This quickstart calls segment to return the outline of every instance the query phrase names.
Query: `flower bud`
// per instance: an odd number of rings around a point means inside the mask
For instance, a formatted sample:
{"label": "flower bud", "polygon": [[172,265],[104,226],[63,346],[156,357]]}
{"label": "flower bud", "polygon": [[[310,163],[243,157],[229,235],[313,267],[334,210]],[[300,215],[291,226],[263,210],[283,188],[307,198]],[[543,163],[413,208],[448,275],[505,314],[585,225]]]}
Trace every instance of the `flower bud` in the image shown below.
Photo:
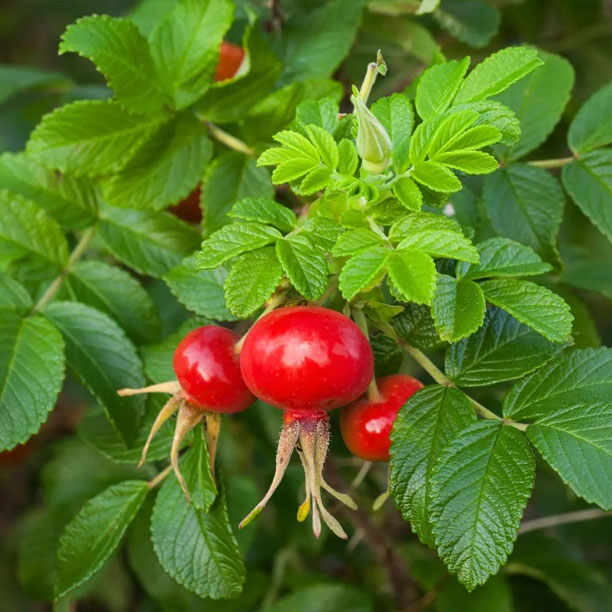
{"label": "flower bud", "polygon": [[356,142],[356,146],[358,153],[362,160],[362,165],[365,170],[370,173],[380,173],[388,166],[391,160],[392,147],[390,138],[382,124],[367,107],[364,101],[358,96],[353,95],[351,99],[353,103],[358,123]]}

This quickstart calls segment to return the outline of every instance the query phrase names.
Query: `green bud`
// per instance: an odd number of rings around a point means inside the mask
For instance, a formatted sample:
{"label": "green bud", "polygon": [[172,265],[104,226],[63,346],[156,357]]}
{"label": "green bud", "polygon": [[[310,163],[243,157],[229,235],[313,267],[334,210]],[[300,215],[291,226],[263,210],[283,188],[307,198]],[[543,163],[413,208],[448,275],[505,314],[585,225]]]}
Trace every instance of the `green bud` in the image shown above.
{"label": "green bud", "polygon": [[389,164],[391,160],[392,147],[390,138],[382,124],[367,107],[365,103],[361,97],[354,95],[351,97],[358,123],[358,127],[356,141],[356,146],[358,153],[362,160],[362,166],[368,172],[373,174],[382,172]]}

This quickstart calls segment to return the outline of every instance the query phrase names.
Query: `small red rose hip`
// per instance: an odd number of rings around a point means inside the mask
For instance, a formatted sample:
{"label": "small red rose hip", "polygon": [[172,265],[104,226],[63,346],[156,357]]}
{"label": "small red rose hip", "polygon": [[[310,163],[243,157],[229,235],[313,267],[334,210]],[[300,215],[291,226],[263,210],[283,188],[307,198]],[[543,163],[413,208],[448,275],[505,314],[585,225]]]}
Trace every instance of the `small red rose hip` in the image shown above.
{"label": "small red rose hip", "polygon": [[178,466],[178,455],[181,443],[187,433],[205,419],[207,440],[211,469],[214,476],[214,463],[220,426],[220,414],[243,411],[251,405],[255,399],[243,381],[240,371],[239,358],[235,349],[237,338],[233,332],[225,328],[211,325],[198,328],[188,333],[179,344],[173,356],[173,367],[178,380],[153,385],[140,389],[120,389],[117,394],[124,396],[150,392],[169,393],[171,397],[156,418],[142,452],[140,466],[144,463],[152,439],[164,423],[178,410],[178,416],[170,456],[172,466],[188,500],[189,492]]}
{"label": "small red rose hip", "polygon": [[423,384],[418,380],[412,377],[404,375],[390,375],[377,380],[378,390],[380,397],[375,400],[367,398],[363,398],[342,409],[340,416],[340,427],[343,439],[346,445],[353,454],[367,461],[389,461],[390,435],[393,424],[401,407],[413,394],[423,388]]}
{"label": "small red rose hip", "polygon": [[220,48],[219,55],[219,59],[215,74],[215,81],[222,81],[234,77],[241,65],[244,59],[245,53],[242,47],[226,41],[223,41]]}

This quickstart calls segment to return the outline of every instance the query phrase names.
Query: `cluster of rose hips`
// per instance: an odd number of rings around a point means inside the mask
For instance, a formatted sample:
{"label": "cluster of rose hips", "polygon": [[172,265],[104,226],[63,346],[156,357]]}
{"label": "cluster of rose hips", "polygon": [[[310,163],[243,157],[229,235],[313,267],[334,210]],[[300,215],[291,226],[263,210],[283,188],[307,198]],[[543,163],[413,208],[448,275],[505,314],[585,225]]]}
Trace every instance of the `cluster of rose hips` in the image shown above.
{"label": "cluster of rose hips", "polygon": [[[342,435],[352,453],[368,461],[389,461],[389,434],[399,409],[408,398],[422,387],[420,382],[410,376],[398,375],[384,377],[371,387],[374,371],[374,359],[368,340],[356,324],[341,313],[318,306],[292,306],[276,309],[260,318],[240,342],[234,331],[218,326],[204,326],[189,332],[174,352],[173,365],[177,380],[135,390],[125,389],[118,392],[122,395],[145,392],[171,392],[172,397],[158,415],[143,451],[141,463],[145,460],[150,441],[165,421],[178,410],[178,417],[171,452],[171,461],[178,479],[189,500],[189,492],[178,467],[178,454],[184,435],[205,419],[210,460],[213,469],[221,414],[244,411],[257,398],[284,411],[273,481],[266,495],[240,525],[245,526],[261,511],[280,483],[294,450],[298,453],[304,469],[306,498],[298,510],[298,520],[304,520],[312,510],[313,531],[316,537],[320,535],[322,519],[338,537],[347,538],[338,521],[325,509],[321,495],[321,488],[351,508],[357,507],[350,497],[333,489],[322,476],[329,440],[329,410],[343,407],[340,420]],[[369,396],[359,399],[369,387]]]}

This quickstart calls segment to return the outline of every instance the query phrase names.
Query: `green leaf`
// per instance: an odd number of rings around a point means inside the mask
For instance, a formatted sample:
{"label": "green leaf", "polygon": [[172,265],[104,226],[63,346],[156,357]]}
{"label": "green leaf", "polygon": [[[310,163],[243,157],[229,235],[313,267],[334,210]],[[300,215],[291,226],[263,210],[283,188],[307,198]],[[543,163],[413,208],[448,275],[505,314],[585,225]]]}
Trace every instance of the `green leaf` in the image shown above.
{"label": "green leaf", "polygon": [[453,173],[453,172],[443,165],[432,161],[415,161],[411,177],[416,181],[437,192],[453,192],[460,191],[462,187],[461,183],[457,177]]}
{"label": "green leaf", "polygon": [[460,139],[465,134],[478,118],[477,112],[469,110],[464,110],[457,112],[452,112],[441,118],[439,117],[435,118],[424,125],[430,124],[433,128],[424,132],[423,137],[427,139],[422,153],[427,153],[433,160],[437,154],[456,148],[455,141]]}
{"label": "green leaf", "polygon": [[500,93],[542,64],[535,50],[525,47],[508,47],[489,56],[475,67],[464,80],[455,99],[455,103],[460,103],[483,100]]}
{"label": "green leaf", "polygon": [[161,322],[150,296],[135,278],[120,268],[97,261],[80,261],[72,267],[66,279],[66,286],[71,299],[82,302],[108,314],[116,320],[134,342],[141,343],[153,340],[161,333]]}
{"label": "green leaf", "polygon": [[219,49],[225,33],[232,21],[234,10],[233,4],[228,0],[179,0],[171,12],[162,19],[150,35],[151,51],[162,84],[173,97],[175,107],[180,109],[190,105],[201,97],[211,85],[218,60]]}
{"label": "green leaf", "polygon": [[67,28],[62,37],[59,47],[59,53],[74,52],[92,61],[105,77],[110,87],[114,90],[117,101],[129,110],[145,113],[155,113],[162,110],[164,103],[164,97],[158,85],[158,78],[146,38],[142,35],[135,24],[128,19],[111,18],[105,15],[94,15],[81,18]]}
{"label": "green leaf", "polygon": [[470,58],[466,57],[461,61],[453,60],[430,66],[422,75],[418,83],[415,102],[418,114],[424,120],[432,118],[446,111],[450,106],[462,82],[470,62]]}
{"label": "green leaf", "polygon": [[22,153],[18,154],[6,153],[0,156],[0,189],[36,202],[41,207],[66,230],[78,228],[90,224],[95,220],[97,209],[97,190],[93,184],[85,180],[76,178],[69,175],[59,175],[42,167]]}
{"label": "green leaf", "polygon": [[581,259],[568,262],[567,266],[560,276],[560,280],[564,283],[574,287],[591,291],[597,292],[612,300],[612,278],[609,261],[605,259],[598,260],[586,259]]}
{"label": "green leaf", "polygon": [[[169,477],[157,496],[151,524],[151,533],[155,551],[165,571],[184,587],[200,596],[215,599],[236,597],[240,592],[245,579],[245,569],[228,518],[225,497],[223,490],[207,513],[186,502],[184,494],[175,478]],[[187,482],[192,482],[198,471],[198,455],[192,448],[181,460],[181,470]]]}
{"label": "green leaf", "polygon": [[281,79],[283,83],[315,77],[328,77],[332,75],[348,52],[352,44],[361,21],[361,16],[365,2],[361,0],[332,0],[312,10],[297,15],[283,24],[280,43],[285,69]]}
{"label": "green leaf", "polygon": [[607,238],[612,241],[612,207],[609,202],[612,195],[612,149],[603,149],[586,153],[580,158],[563,167],[562,173],[563,183],[572,198],[582,211]]}
{"label": "green leaf", "polygon": [[532,282],[507,278],[505,279],[483,281],[480,285],[488,301],[505,310],[521,322],[527,325],[553,342],[566,342],[571,332],[573,317],[567,304],[561,297],[547,289]]}
{"label": "green leaf", "polygon": [[21,284],[4,273],[0,272],[0,309],[7,309],[16,310],[24,312],[30,309],[33,305],[32,300],[28,292]]}
{"label": "green leaf", "polygon": [[315,245],[327,251],[331,251],[344,232],[342,226],[334,221],[323,217],[310,217],[302,226],[302,233],[306,234],[310,241]]}
{"label": "green leaf", "polygon": [[18,256],[32,256],[39,260],[52,269],[60,270],[65,265],[68,259],[68,247],[65,236],[57,223],[47,216],[45,212],[32,202],[21,197],[0,191],[0,244],[4,243]]}
{"label": "green leaf", "polygon": [[339,109],[338,101],[333,98],[327,97],[320,100],[306,100],[300,103],[295,112],[295,119],[296,125],[303,127],[307,125],[315,125],[323,128],[333,134],[339,123],[338,119]]}
{"label": "green leaf", "polygon": [[550,342],[527,326],[521,323],[503,310],[496,308],[487,309],[483,325],[474,335],[450,346],[446,354],[445,367],[446,375],[460,387],[474,387],[491,385],[521,377],[539,368],[557,356],[563,346]]}
{"label": "green leaf", "polygon": [[575,117],[568,131],[568,143],[572,151],[577,154],[582,154],[596,148],[612,144],[612,121],[608,112],[612,99],[612,83],[603,87],[590,98],[582,107]]}
{"label": "green leaf", "polygon": [[498,571],[512,549],[523,511],[533,487],[535,472],[535,460],[524,435],[515,428],[490,421],[478,421],[463,429],[442,449],[432,475],[430,492],[434,536],[439,555],[453,574],[457,574],[459,580],[470,591]]}
{"label": "green leaf", "polygon": [[521,133],[519,141],[508,149],[505,157],[511,161],[519,159],[535,149],[544,142],[560,119],[569,98],[574,82],[574,70],[567,60],[557,55],[538,50],[538,57],[544,62],[538,69],[509,88],[496,99],[515,111],[520,121]]}
{"label": "green leaf", "polygon": [[[403,352],[395,340],[389,336],[385,335],[381,333],[369,338],[370,343],[374,357],[374,371],[377,378],[397,373],[403,362],[404,356]],[[384,307],[379,307],[378,313]],[[369,309],[370,313],[373,310]]]}
{"label": "green leaf", "polygon": [[44,309],[44,315],[54,323],[62,334],[66,347],[66,356],[67,364],[73,374],[102,404],[109,418],[118,432],[128,444],[133,442],[137,434],[140,417],[143,412],[144,398],[139,396],[120,398],[117,394],[117,390],[123,388],[141,388],[145,383],[141,362],[132,343],[114,321],[105,314],[89,306],[74,302],[54,301]]}
{"label": "green leaf", "polygon": [[557,237],[564,207],[564,195],[557,179],[544,169],[520,164],[513,164],[496,172],[485,178],[483,192],[485,209],[495,231],[501,235],[531,247],[544,259],[556,263],[559,258],[556,246]]}
{"label": "green leaf", "polygon": [[280,232],[273,228],[259,223],[249,222],[237,222],[225,226],[215,232],[202,243],[202,248],[196,257],[196,266],[200,269],[208,269],[215,268],[226,261],[243,253],[254,250],[283,238]]}
{"label": "green leaf", "polygon": [[514,386],[504,400],[504,416],[517,420],[534,419],[546,416],[568,406],[598,404],[609,400],[612,389],[612,349],[605,347],[597,349],[587,349],[575,350],[565,354],[516,384]]}
{"label": "green leaf", "polygon": [[230,217],[242,219],[248,221],[254,221],[272,225],[284,232],[289,232],[294,229],[297,223],[297,218],[294,212],[289,208],[277,203],[273,199],[263,198],[247,197],[235,203],[228,214]]}
{"label": "green leaf", "polygon": [[458,170],[467,174],[487,174],[495,171],[499,166],[497,160],[491,155],[485,152],[470,150],[458,150],[436,155],[436,161],[445,165],[455,170]]}
{"label": "green leaf", "polygon": [[98,232],[107,250],[115,257],[138,272],[156,277],[160,277],[180,263],[182,259],[195,250],[199,244],[199,238],[197,230],[167,212],[140,211],[123,209],[108,206],[103,209],[98,227]]}
{"label": "green leaf", "polygon": [[483,324],[486,308],[484,296],[480,286],[470,280],[456,279],[447,275],[439,274],[437,285],[432,305],[432,313],[440,339],[453,343],[474,333]]}
{"label": "green leaf", "polygon": [[228,309],[224,293],[223,286],[227,276],[226,268],[218,267],[213,270],[198,270],[196,266],[196,255],[191,255],[180,264],[165,274],[163,278],[176,298],[186,307],[197,314],[217,320],[230,321],[235,318]]}
{"label": "green leaf", "polygon": [[385,240],[380,236],[369,229],[362,228],[353,230],[340,234],[332,249],[332,254],[336,257],[350,256],[358,254],[373,247],[381,246]]}
{"label": "green leaf", "polygon": [[212,145],[206,134],[204,126],[196,119],[188,115],[179,115],[176,119],[163,125],[141,145],[121,171],[105,185],[104,193],[107,202],[115,206],[145,209],[160,209],[177,202],[188,195],[200,182],[206,166],[212,155]]}
{"label": "green leaf", "polygon": [[0,65],[0,104],[2,104],[8,99],[19,92],[31,89],[43,88],[47,86],[61,86],[72,85],[71,79],[61,73],[37,67],[21,65],[9,64],[7,65]]}
{"label": "green leaf", "polygon": [[315,300],[322,296],[328,286],[328,264],[324,252],[318,248],[314,247],[313,243],[304,235],[294,235],[276,242],[276,253],[284,271],[296,290],[304,297],[309,300]]}
{"label": "green leaf", "polygon": [[332,180],[332,170],[326,167],[318,168],[311,171],[306,175],[300,184],[298,193],[301,195],[311,195],[324,189]]}
{"label": "green leaf", "polygon": [[454,232],[446,229],[436,229],[434,225],[421,229],[415,224],[414,234],[408,234],[398,245],[398,249],[417,248],[435,257],[443,257],[473,262],[478,261],[478,253],[471,241],[462,234],[457,227]]}
{"label": "green leaf", "polygon": [[477,279],[495,277],[540,275],[550,271],[552,266],[543,262],[540,258],[531,248],[503,237],[496,237],[484,241],[476,245],[480,258],[480,263],[457,263],[457,276],[468,279]]}
{"label": "green leaf", "polygon": [[257,168],[255,160],[238,152],[228,151],[220,153],[209,165],[204,173],[201,201],[204,214],[203,225],[203,233],[206,237],[230,221],[228,214],[233,204],[248,197],[273,199],[274,191],[268,171],[264,168]]}
{"label": "green leaf", "polygon": [[527,435],[546,460],[574,492],[589,502],[594,503],[607,510],[612,510],[612,406],[607,398],[602,401],[561,404],[551,412],[537,419],[527,430]]}
{"label": "green leaf", "polygon": [[193,456],[193,466],[187,473],[186,483],[191,497],[191,503],[197,511],[209,512],[218,494],[217,487],[211,473],[207,447],[204,436],[204,432],[202,428],[198,428],[194,436],[195,440],[190,452]]}
{"label": "green leaf", "polygon": [[405,94],[395,93],[388,97],[381,98],[372,105],[371,111],[380,122],[391,139],[394,165],[399,171],[405,170],[408,165],[409,144],[414,122],[414,115],[411,102]]}
{"label": "green leaf", "polygon": [[339,155],[338,173],[348,176],[353,176],[356,171],[359,164],[359,159],[356,147],[353,142],[347,139],[343,139],[338,143]]}
{"label": "green leaf", "polygon": [[401,177],[393,186],[393,193],[400,203],[407,209],[415,211],[419,211],[423,204],[423,196],[420,189],[413,180],[408,177]]}
{"label": "green leaf", "polygon": [[131,114],[113,100],[95,101],[80,100],[63,106],[44,116],[32,133],[26,147],[27,154],[43,165],[79,175],[95,176],[116,171],[124,165],[138,146],[164,122],[164,115],[154,115],[147,117]]}
{"label": "green leaf", "polygon": [[435,265],[431,257],[422,251],[410,248],[396,251],[388,262],[388,273],[396,289],[406,300],[420,304],[431,304],[434,295],[437,275]]}
{"label": "green leaf", "polygon": [[499,10],[484,0],[443,0],[439,9],[433,14],[439,24],[453,36],[462,42],[474,47],[485,47],[498,31],[501,18]]}
{"label": "green leaf", "polygon": [[269,246],[242,255],[234,264],[224,283],[224,291],[229,310],[235,315],[241,318],[247,317],[263,304],[273,294],[281,280],[283,272],[274,248]]}
{"label": "green leaf", "polygon": [[146,481],[136,480],[129,480],[110,487],[89,501],[85,505],[66,527],[61,537],[58,553],[58,572],[56,586],[56,597],[62,597],[92,577],[117,548],[127,528],[143,503],[149,489]]}
{"label": "green leaf", "polygon": [[332,583],[315,584],[298,588],[291,593],[282,597],[272,605],[263,607],[261,612],[312,612],[312,606],[314,601],[319,610],[335,610],[340,609],[346,612],[373,612],[374,608],[369,594],[363,590],[351,585],[336,581]]}
{"label": "green leaf", "polygon": [[317,150],[322,161],[329,169],[334,170],[338,167],[339,158],[338,147],[334,138],[328,131],[323,128],[316,125],[306,125],[304,129],[309,139],[313,144]]}
{"label": "green leaf", "polygon": [[350,258],[344,265],[339,276],[339,288],[344,298],[348,301],[352,300],[360,291],[369,289],[373,283],[379,281],[386,265],[393,253],[392,251],[381,246],[373,246]]}
{"label": "green leaf", "polygon": [[23,318],[16,313],[3,308],[0,312],[0,449],[5,450],[24,442],[37,431],[53,408],[64,379],[64,344],[58,331],[49,321],[39,316]]}
{"label": "green leaf", "polygon": [[501,137],[499,141],[502,144],[511,145],[517,142],[521,135],[521,130],[519,120],[513,111],[499,102],[490,99],[481,101],[463,103],[452,107],[450,111],[470,110],[478,112],[479,116],[474,125],[487,125],[495,128],[500,131]]}
{"label": "green leaf", "polygon": [[424,544],[433,546],[430,517],[431,511],[431,477],[436,460],[455,434],[475,421],[475,413],[467,397],[456,388],[435,385],[427,387],[410,398],[401,409],[395,421],[391,435],[390,488],[391,495],[405,520],[410,522],[413,530]]}
{"label": "green leaf", "polygon": [[428,350],[436,347],[441,344],[430,310],[428,306],[411,303],[404,305],[404,310],[398,315],[393,318],[392,323],[399,336],[406,340],[412,345],[422,350]]}

